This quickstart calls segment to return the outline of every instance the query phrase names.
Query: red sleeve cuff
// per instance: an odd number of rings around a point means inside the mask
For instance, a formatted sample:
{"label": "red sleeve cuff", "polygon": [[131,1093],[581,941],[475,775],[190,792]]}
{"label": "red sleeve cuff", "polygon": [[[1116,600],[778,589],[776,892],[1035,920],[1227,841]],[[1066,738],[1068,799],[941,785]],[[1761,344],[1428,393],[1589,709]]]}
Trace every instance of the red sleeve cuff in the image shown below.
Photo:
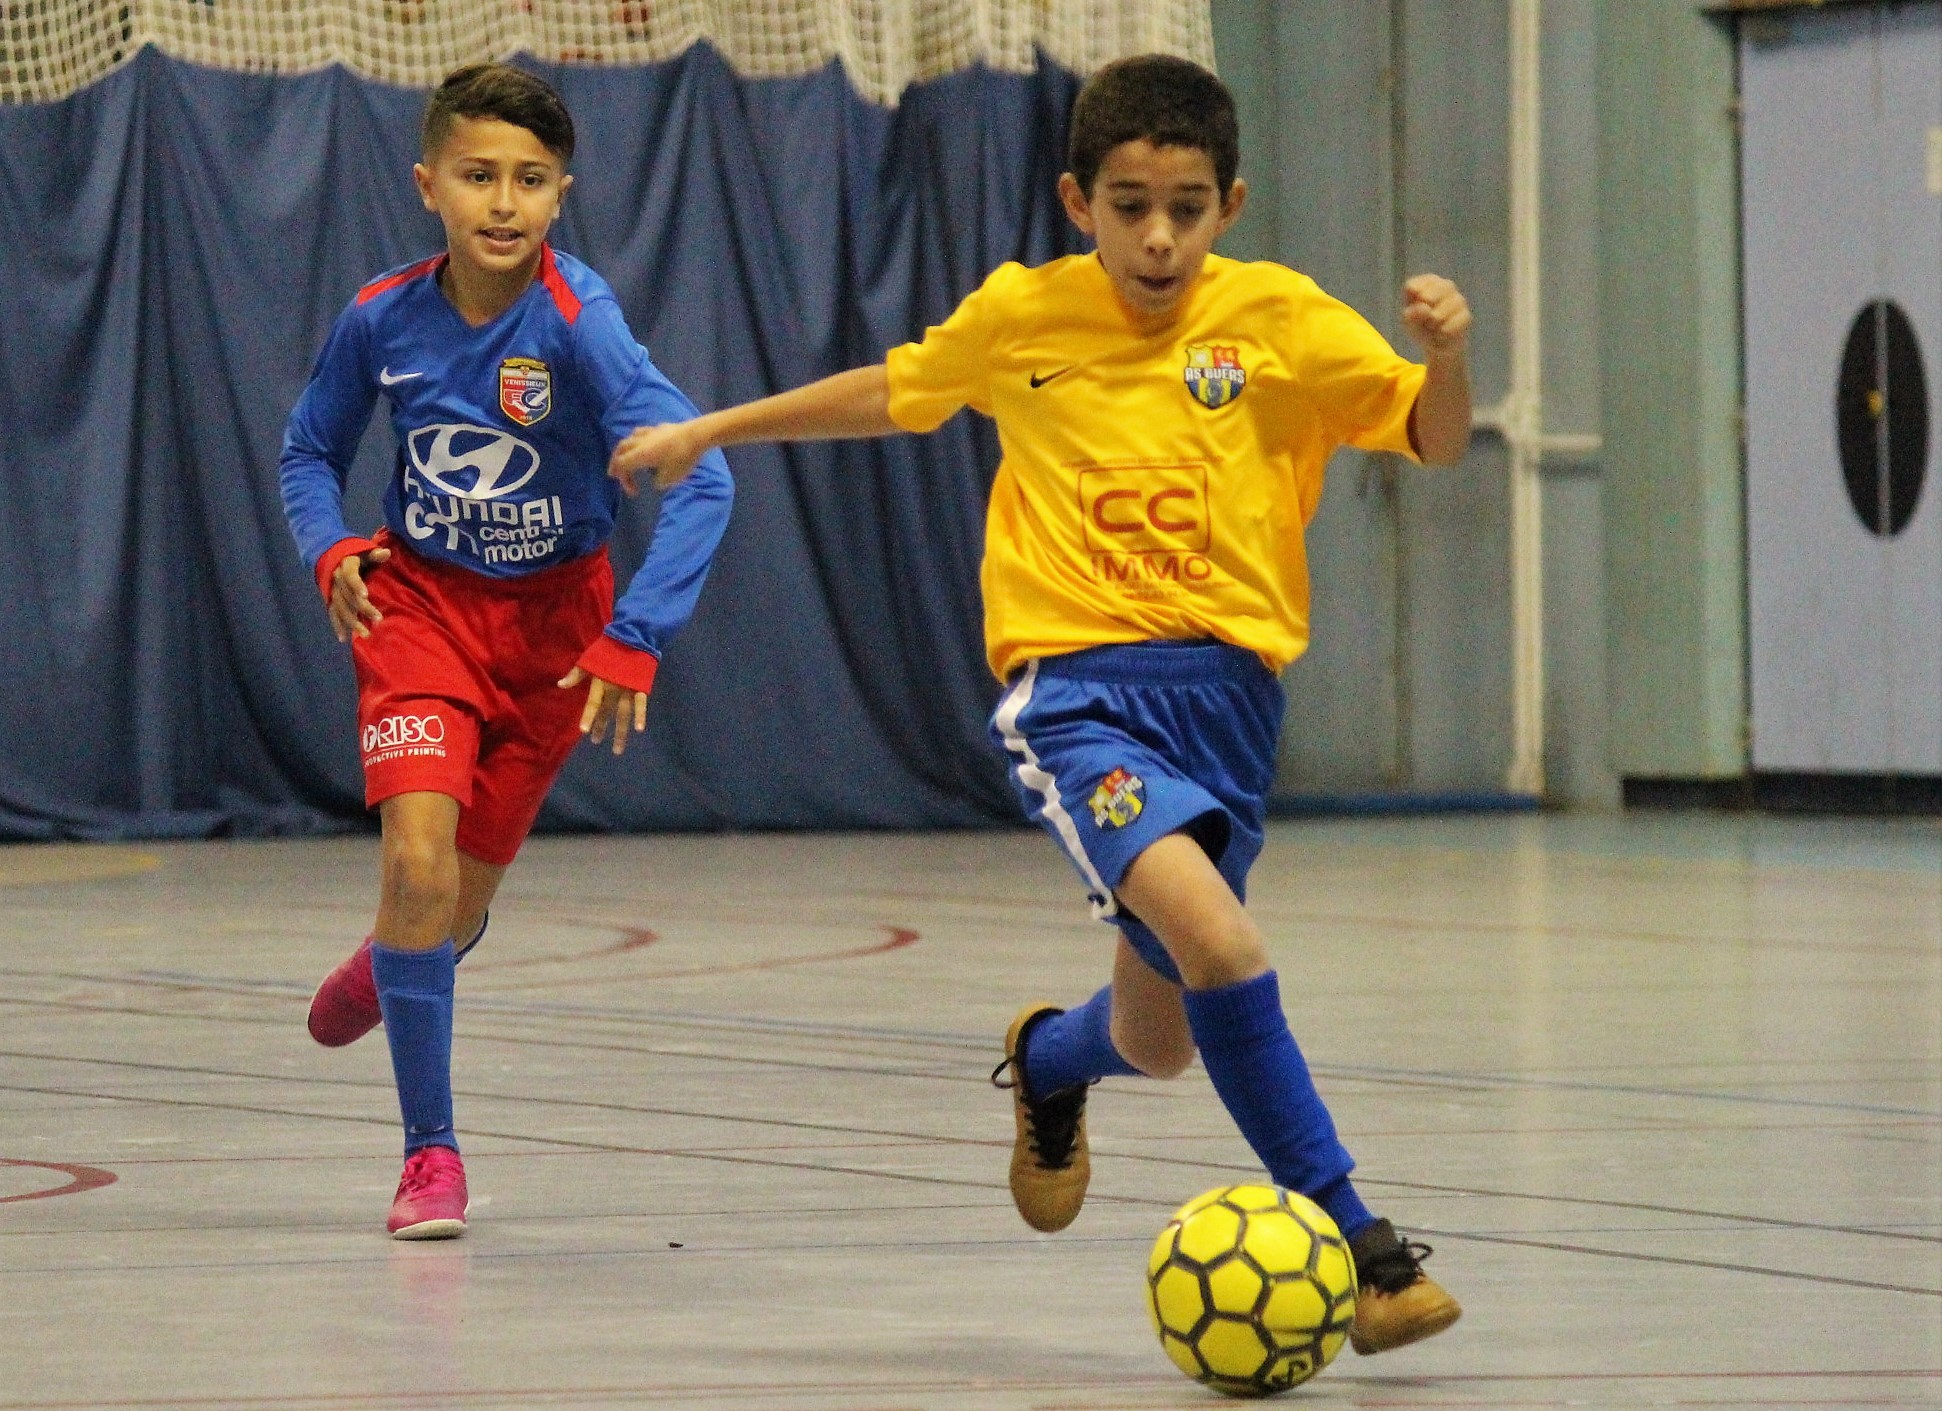
{"label": "red sleeve cuff", "polygon": [[658,670],[659,659],[651,653],[629,647],[603,633],[584,651],[577,664],[580,668],[603,680],[644,694],[650,693]]}
{"label": "red sleeve cuff", "polygon": [[319,559],[315,567],[315,576],[320,591],[326,603],[330,602],[332,581],[337,568],[342,561],[353,554],[361,554],[379,547],[372,539],[352,536],[342,539],[333,544]]}

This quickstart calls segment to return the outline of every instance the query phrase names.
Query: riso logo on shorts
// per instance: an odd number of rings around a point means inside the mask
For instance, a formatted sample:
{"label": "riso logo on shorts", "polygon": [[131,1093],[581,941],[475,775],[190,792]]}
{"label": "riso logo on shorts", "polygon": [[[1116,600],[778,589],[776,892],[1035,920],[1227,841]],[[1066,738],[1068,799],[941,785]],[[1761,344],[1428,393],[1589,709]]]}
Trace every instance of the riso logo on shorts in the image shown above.
{"label": "riso logo on shorts", "polygon": [[1089,807],[1096,825],[1101,829],[1122,827],[1139,817],[1143,809],[1143,780],[1122,767],[1117,767],[1102,780],[1089,800]]}
{"label": "riso logo on shorts", "polygon": [[365,726],[362,735],[362,750],[367,757],[407,751],[414,753],[443,755],[446,736],[446,724],[438,714],[414,715],[397,714],[385,717]]}

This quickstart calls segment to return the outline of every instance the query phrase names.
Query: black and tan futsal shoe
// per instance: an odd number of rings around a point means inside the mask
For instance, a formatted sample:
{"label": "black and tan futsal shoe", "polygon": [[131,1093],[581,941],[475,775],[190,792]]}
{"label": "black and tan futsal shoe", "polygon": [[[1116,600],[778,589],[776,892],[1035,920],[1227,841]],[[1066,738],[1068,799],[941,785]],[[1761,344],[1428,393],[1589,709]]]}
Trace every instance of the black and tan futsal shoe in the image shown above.
{"label": "black and tan futsal shoe", "polygon": [[1010,1166],[1010,1188],[1018,1211],[1031,1228],[1050,1234],[1071,1225],[1082,1207],[1091,1172],[1083,1119],[1089,1085],[1083,1084],[1041,1097],[1030,1091],[1025,1080],[1024,1046],[1039,1021],[1064,1012],[1050,1005],[1033,1004],[1018,1012],[1005,1038],[1005,1057],[990,1077],[994,1085],[1013,1094],[1016,1134]]}
{"label": "black and tan futsal shoe", "polygon": [[1422,1273],[1421,1263],[1431,1252],[1429,1245],[1403,1242],[1388,1219],[1378,1219],[1350,1239],[1358,1280],[1356,1307],[1349,1340],[1356,1353],[1366,1355],[1397,1348],[1441,1333],[1459,1319],[1462,1307],[1446,1290]]}

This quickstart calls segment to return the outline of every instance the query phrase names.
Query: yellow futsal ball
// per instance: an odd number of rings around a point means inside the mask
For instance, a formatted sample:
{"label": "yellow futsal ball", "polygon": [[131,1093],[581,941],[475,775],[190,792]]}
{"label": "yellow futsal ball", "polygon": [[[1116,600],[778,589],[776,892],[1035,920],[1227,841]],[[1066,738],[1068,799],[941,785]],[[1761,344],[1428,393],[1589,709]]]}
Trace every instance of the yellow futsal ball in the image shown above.
{"label": "yellow futsal ball", "polygon": [[1324,1368],[1342,1347],[1354,1315],[1356,1281],[1352,1255],[1336,1224],[1322,1209],[1300,1194],[1265,1185],[1235,1185],[1208,1191],[1180,1207],[1154,1244],[1148,1265],[1149,1307],[1165,1352],[1185,1374],[1231,1396],[1263,1396],[1299,1385]]}

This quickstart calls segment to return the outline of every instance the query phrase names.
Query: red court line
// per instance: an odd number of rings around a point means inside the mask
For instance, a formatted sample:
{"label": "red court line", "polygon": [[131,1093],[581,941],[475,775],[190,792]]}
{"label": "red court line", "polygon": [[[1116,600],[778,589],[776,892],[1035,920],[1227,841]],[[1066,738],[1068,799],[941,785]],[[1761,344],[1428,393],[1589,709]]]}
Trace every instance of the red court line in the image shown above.
{"label": "red court line", "polygon": [[645,928],[633,927],[608,927],[603,923],[590,922],[571,918],[555,918],[565,924],[613,929],[619,932],[620,939],[612,944],[586,951],[556,956],[541,956],[518,959],[475,961],[471,967],[473,972],[568,963],[620,954],[652,944],[660,939],[657,933]]}
{"label": "red court line", "polygon": [[75,1194],[107,1186],[116,1182],[118,1178],[115,1173],[101,1168],[83,1165],[0,1158],[0,1166],[40,1168],[62,1173],[71,1178],[67,1184],[0,1198],[0,1204]]}
{"label": "red court line", "polygon": [[877,928],[887,933],[888,939],[878,943],[835,951],[726,965],[710,966],[673,971],[647,972],[635,978],[656,979],[711,974],[727,974],[776,969],[817,962],[863,957],[891,952],[914,944],[921,936],[915,929],[888,925]]}
{"label": "red court line", "polygon": [[[740,963],[707,965],[667,970],[631,972],[625,977],[629,982],[768,971],[803,965],[871,956],[890,952],[915,944],[921,933],[909,928],[885,925],[877,928],[889,934],[887,940],[866,945],[803,955],[776,957]],[[516,993],[512,991],[487,990],[479,993],[493,995]],[[526,984],[520,987],[520,993],[536,987]],[[561,981],[548,983],[588,983],[584,981]]]}

